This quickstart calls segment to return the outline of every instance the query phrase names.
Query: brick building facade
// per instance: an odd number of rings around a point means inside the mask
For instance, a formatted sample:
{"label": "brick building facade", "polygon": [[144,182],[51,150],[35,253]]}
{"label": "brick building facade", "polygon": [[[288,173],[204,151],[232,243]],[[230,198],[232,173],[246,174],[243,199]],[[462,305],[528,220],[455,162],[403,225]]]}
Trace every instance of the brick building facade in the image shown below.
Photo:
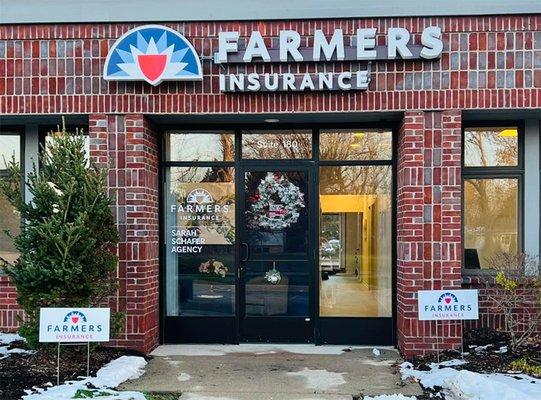
{"label": "brick building facade", "polygon": [[[450,322],[438,333],[435,322],[417,320],[417,291],[467,288],[476,280],[463,270],[463,129],[467,121],[500,119],[537,121],[537,138],[541,105],[541,14],[522,15],[319,19],[160,23],[182,34],[192,44],[202,60],[203,80],[194,82],[163,82],[156,87],[143,82],[116,82],[103,80],[103,67],[111,46],[120,37],[139,23],[0,24],[0,113],[3,129],[43,124],[57,124],[60,116],[77,119],[75,123],[86,128],[90,138],[90,157],[97,165],[108,168],[108,189],[115,202],[113,210],[120,232],[118,276],[120,285],[117,295],[109,301],[112,309],[126,313],[125,328],[114,344],[149,351],[160,343],[160,238],[160,149],[164,127],[176,124],[182,130],[183,117],[196,118],[188,124],[221,124],[213,117],[242,122],[244,117],[270,116],[296,123],[295,114],[317,121],[323,115],[328,126],[335,118],[343,124],[349,114],[362,125],[364,114],[374,121],[390,120],[396,127],[395,203],[396,217],[395,323],[397,347],[408,356],[434,351],[440,338],[446,348],[460,347],[463,330],[461,322]],[[365,66],[365,61],[326,62],[324,67],[317,63],[249,64],[216,65],[211,59],[217,50],[219,31],[239,31],[241,42],[257,29],[269,47],[276,46],[280,29],[297,30],[305,47],[313,46],[313,31],[320,28],[329,37],[335,29],[342,29],[346,43],[350,43],[358,28],[377,28],[376,44],[386,45],[386,33],[391,26],[406,28],[411,34],[413,43],[421,44],[421,34],[428,25],[442,27],[443,52],[437,60],[391,60],[371,62],[371,81],[367,91],[224,93],[219,90],[219,73],[279,72],[310,73],[325,71],[339,72]],[[20,315],[15,291],[5,276],[0,276],[0,329],[17,329],[16,315]],[[502,321],[482,301],[480,325],[501,327]]]}

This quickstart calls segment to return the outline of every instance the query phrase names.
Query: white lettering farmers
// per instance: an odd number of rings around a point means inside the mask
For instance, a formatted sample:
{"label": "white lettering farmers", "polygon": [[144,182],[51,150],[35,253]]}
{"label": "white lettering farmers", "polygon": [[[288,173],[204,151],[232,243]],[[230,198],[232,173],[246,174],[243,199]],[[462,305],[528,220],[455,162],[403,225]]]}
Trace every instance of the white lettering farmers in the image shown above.
{"label": "white lettering farmers", "polygon": [[293,30],[283,30],[279,32],[279,49],[269,49],[259,31],[252,31],[244,50],[239,48],[240,32],[220,32],[218,39],[219,50],[214,57],[215,63],[222,64],[233,62],[242,63],[250,63],[256,61],[269,63],[274,62],[305,62],[359,60],[367,61],[381,59],[391,60],[398,58],[407,59],[420,58],[429,60],[439,58],[443,49],[442,35],[441,28],[436,26],[429,26],[424,29],[421,35],[421,47],[414,53],[411,48],[411,34],[407,29],[399,27],[389,28],[386,34],[386,46],[376,46],[377,28],[371,28],[357,29],[356,34],[352,39],[352,46],[346,46],[343,29],[335,29],[332,35],[328,36],[320,29],[315,30],[312,37],[313,47],[301,48],[301,37],[299,33]]}

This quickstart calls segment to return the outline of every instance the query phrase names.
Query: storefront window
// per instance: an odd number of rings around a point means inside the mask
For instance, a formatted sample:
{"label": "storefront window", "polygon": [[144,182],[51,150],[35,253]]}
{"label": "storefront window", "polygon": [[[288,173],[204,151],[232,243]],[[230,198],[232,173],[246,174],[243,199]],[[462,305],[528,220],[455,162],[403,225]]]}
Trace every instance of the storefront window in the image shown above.
{"label": "storefront window", "polygon": [[169,167],[166,172],[165,208],[166,228],[166,307],[168,316],[222,316],[235,314],[235,279],[236,275],[234,250],[235,238],[235,196],[234,169],[230,167],[197,167]]}
{"label": "storefront window", "polygon": [[320,257],[320,315],[324,317],[390,317],[392,313],[392,175],[391,166],[322,166],[320,170]]}
{"label": "storefront window", "polygon": [[390,160],[392,156],[392,132],[388,130],[327,130],[320,133],[320,158],[323,160]]}
{"label": "storefront window", "polygon": [[[20,229],[21,221],[19,213],[12,207],[2,193],[0,193],[0,257],[10,263],[12,263],[17,259],[19,255],[14,246],[12,240],[6,235],[5,230],[9,231],[14,235],[20,234]],[[6,179],[8,173],[6,164],[13,159],[19,164],[21,161],[21,139],[19,134],[9,133],[0,133],[0,179]]]}
{"label": "storefront window", "polygon": [[519,224],[518,213],[518,179],[464,179],[465,222],[464,237],[465,257],[464,261],[467,268],[473,269],[484,268],[490,268],[490,259],[499,253],[505,253],[516,254],[518,247],[518,228]]}
{"label": "storefront window", "polygon": [[465,145],[464,162],[464,167],[481,167],[514,166],[518,166],[518,131],[517,127],[503,127],[491,128],[484,127],[480,128],[469,128],[465,129],[464,140]]}
{"label": "storefront window", "polygon": [[244,131],[242,134],[242,156],[246,159],[308,159],[312,158],[312,135],[311,131],[305,130],[282,130],[278,131]]}
{"label": "storefront window", "polygon": [[181,133],[170,133],[165,136],[166,144],[165,148],[167,149],[166,156],[166,161],[183,161],[187,162],[208,161],[233,161],[235,155],[234,134],[225,132],[209,132],[191,133],[183,132]]}
{"label": "storefront window", "polygon": [[515,254],[521,251],[521,221],[519,200],[523,175],[519,143],[523,139],[517,126],[464,128],[463,202],[464,206],[463,222],[464,244],[463,265],[468,270],[490,269],[492,259],[503,253]]}

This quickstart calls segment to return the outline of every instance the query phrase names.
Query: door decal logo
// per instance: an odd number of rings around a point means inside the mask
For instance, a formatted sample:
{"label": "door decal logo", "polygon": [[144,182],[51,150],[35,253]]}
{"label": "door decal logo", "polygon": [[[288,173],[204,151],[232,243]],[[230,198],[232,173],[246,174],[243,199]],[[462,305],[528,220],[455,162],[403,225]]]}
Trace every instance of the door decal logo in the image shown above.
{"label": "door decal logo", "polygon": [[186,197],[186,202],[190,204],[210,204],[214,202],[214,201],[211,194],[207,190],[200,188],[202,189],[195,189],[190,192]]}
{"label": "door decal logo", "polygon": [[104,67],[104,79],[122,81],[145,81],[152,85],[157,86],[163,81],[193,81],[202,80],[202,69],[199,57],[191,43],[180,33],[170,28],[159,25],[144,25],[131,30],[120,37],[109,50]]}

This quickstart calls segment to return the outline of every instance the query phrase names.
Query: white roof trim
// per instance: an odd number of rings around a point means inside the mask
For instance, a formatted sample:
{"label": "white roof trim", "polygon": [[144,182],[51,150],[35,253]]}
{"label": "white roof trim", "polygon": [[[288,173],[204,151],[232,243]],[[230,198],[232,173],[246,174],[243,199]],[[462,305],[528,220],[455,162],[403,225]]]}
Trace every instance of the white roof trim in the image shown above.
{"label": "white roof trim", "polygon": [[369,1],[351,0],[260,0],[160,0],[156,1],[140,0],[27,0],[20,1],[7,0],[0,0],[0,24],[39,23],[79,23],[102,22],[160,22],[248,20],[299,19],[428,16],[479,15],[532,14],[541,13],[541,0],[373,0]]}

